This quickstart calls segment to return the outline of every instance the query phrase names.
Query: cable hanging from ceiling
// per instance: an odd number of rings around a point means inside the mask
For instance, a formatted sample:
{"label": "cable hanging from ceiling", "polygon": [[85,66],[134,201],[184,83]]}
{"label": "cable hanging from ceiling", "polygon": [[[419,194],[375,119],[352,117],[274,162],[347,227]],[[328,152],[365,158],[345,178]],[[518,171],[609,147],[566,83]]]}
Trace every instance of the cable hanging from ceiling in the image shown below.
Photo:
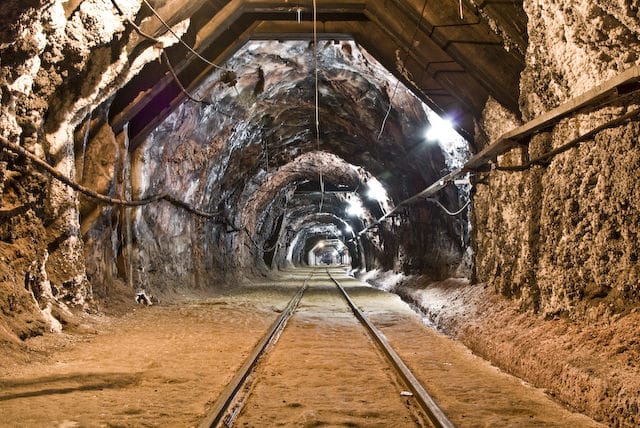
{"label": "cable hanging from ceiling", "polygon": [[[198,99],[189,93],[180,80],[170,61],[165,49],[163,47],[162,52],[162,57],[166,65],[168,70],[176,84],[179,88],[186,98],[194,102],[213,107],[214,111],[232,119],[238,122],[244,120],[231,114],[218,109],[214,103],[203,99]],[[118,9],[121,14],[130,26],[131,25],[140,36],[157,44],[162,44],[161,40],[144,32],[135,22],[127,17]],[[222,68],[222,69],[234,74],[234,72],[226,69],[227,68]]]}
{"label": "cable hanging from ceiling", "polygon": [[[313,0],[313,44],[314,48],[313,52],[314,58],[315,103],[315,120],[316,142],[316,146],[318,153],[320,150],[320,132],[319,109],[319,71],[318,62],[317,29],[317,0]],[[319,168],[319,180],[321,193],[321,197],[319,207],[319,212],[322,212],[324,200],[324,177],[321,168]]]}
{"label": "cable hanging from ceiling", "polygon": [[[411,51],[421,24],[428,0],[425,0],[423,4],[419,19],[417,23],[412,37],[405,51],[404,59],[402,60],[402,64],[405,65]],[[383,120],[377,139],[378,141],[382,135],[392,108],[392,103],[394,99],[398,89],[400,83],[400,79],[398,78],[395,85],[390,99],[389,100],[389,105]]]}
{"label": "cable hanging from ceiling", "polygon": [[197,99],[189,93],[179,79],[171,63],[165,50],[163,48],[162,55],[163,59],[166,64],[169,71],[173,79],[184,95],[188,99],[194,102],[213,107],[215,111],[238,122],[244,120],[231,114],[225,112],[217,108],[217,106],[213,103],[204,99]]}
{"label": "cable hanging from ceiling", "polygon": [[183,40],[169,25],[159,14],[151,5],[147,0],[142,0],[143,2],[160,21],[171,34],[184,46],[197,57],[204,62],[209,65],[215,68],[226,71],[232,71],[229,69],[214,63],[205,58]]}

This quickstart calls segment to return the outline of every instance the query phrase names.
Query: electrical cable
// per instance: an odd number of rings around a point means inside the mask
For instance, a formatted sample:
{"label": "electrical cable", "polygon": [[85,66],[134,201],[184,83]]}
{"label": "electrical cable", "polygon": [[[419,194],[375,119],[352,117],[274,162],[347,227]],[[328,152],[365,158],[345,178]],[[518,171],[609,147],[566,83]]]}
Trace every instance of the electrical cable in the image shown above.
{"label": "electrical cable", "polygon": [[436,199],[432,198],[425,198],[425,200],[434,203],[442,209],[447,215],[451,216],[455,216],[461,213],[469,206],[471,201],[469,200],[467,201],[463,207],[458,210],[454,212],[449,211],[445,206]]}
{"label": "electrical cable", "polygon": [[539,166],[545,166],[550,162],[552,158],[567,151],[594,136],[598,133],[606,129],[618,126],[636,116],[640,115],[640,108],[637,108],[619,117],[609,121],[576,138],[561,146],[523,164],[514,166],[502,166],[496,165],[495,169],[499,171],[510,172],[520,172],[525,171],[536,165]]}
{"label": "electrical cable", "polygon": [[[407,46],[402,64],[405,64],[408,58],[419,29],[422,22],[423,16],[427,6],[428,0],[425,0],[421,11],[419,19],[410,42]],[[384,130],[389,116],[392,108],[392,103],[395,96],[400,83],[400,79],[398,78],[395,85],[394,90],[390,99],[388,108],[382,123],[380,131],[376,139],[379,140]]]}
{"label": "electrical cable", "polygon": [[[189,100],[206,105],[215,107],[214,103],[204,100],[199,100],[192,96],[181,83],[164,50],[162,53],[170,73],[181,91]],[[231,70],[214,64],[203,58],[176,35],[168,25],[146,1],[145,2],[147,5],[161,21],[168,30],[184,45],[207,63],[215,67],[228,72],[234,72]],[[131,25],[139,35],[155,43],[161,44],[162,42],[157,38],[146,33],[136,24],[130,19],[124,15],[114,2],[113,2],[123,19]],[[242,119],[214,108],[215,111],[221,114],[237,121],[242,121]],[[277,126],[289,128],[298,128],[299,126],[282,123]]]}
{"label": "electrical cable", "polygon": [[[319,115],[319,89],[318,76],[319,72],[318,67],[318,58],[317,35],[317,0],[313,0],[313,29],[314,61],[315,93],[315,118],[316,140],[317,151],[320,152],[320,138]],[[322,172],[320,169],[319,176],[319,180],[321,192],[321,198],[319,206],[319,212],[322,212],[324,201],[324,181]]]}
{"label": "electrical cable", "polygon": [[129,23],[135,30],[139,35],[147,39],[156,43],[161,44],[162,42],[157,38],[146,33],[132,20],[127,16],[125,14],[115,0],[111,0],[111,2],[114,7],[125,21]]}
{"label": "electrical cable", "polygon": [[213,107],[215,111],[238,122],[241,122],[245,119],[242,119],[218,109],[215,104],[209,101],[203,99],[199,100],[192,96],[181,83],[174,69],[171,64],[167,54],[165,50],[163,50],[162,53],[164,60],[171,75],[183,94],[190,100],[194,102]]}
{"label": "electrical cable", "polygon": [[162,42],[157,38],[150,35],[146,33],[136,24],[130,19],[128,17],[124,17],[127,22],[132,26],[139,35],[147,39],[156,43],[161,44]]}
{"label": "electrical cable", "polygon": [[[236,121],[242,121],[242,119],[218,109],[216,107],[214,103],[204,100],[198,100],[189,93],[179,79],[169,59],[165,49],[162,50],[162,55],[169,71],[172,77],[185,97],[194,102],[213,107],[215,111]],[[156,43],[161,43],[160,40],[146,33],[137,25],[131,20],[123,15],[124,19],[135,29],[138,34],[147,39]]]}
{"label": "electrical cable", "polygon": [[198,209],[183,201],[178,200],[173,196],[167,193],[160,194],[137,200],[128,200],[113,198],[99,193],[77,183],[56,170],[50,165],[31,152],[16,144],[11,142],[4,137],[0,136],[0,145],[12,152],[27,158],[40,168],[44,170],[57,180],[88,197],[110,205],[116,205],[128,207],[135,207],[145,205],[161,200],[165,200],[170,203],[196,215],[207,218],[212,218],[220,216],[221,212],[205,212]]}
{"label": "electrical cable", "polygon": [[226,71],[232,71],[224,67],[216,64],[208,60],[202,56],[195,50],[185,42],[182,39],[168,24],[158,13],[150,4],[147,0],[142,0],[143,2],[160,21],[175,38],[184,46],[197,57],[207,64],[212,66],[215,68]]}

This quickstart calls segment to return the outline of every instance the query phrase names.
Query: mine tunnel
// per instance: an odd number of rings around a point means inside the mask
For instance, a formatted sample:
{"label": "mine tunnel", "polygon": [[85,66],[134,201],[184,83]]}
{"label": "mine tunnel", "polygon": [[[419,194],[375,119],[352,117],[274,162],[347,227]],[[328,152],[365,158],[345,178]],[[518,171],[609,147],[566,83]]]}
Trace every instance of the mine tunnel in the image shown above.
{"label": "mine tunnel", "polygon": [[[419,379],[435,363],[447,381],[425,386],[455,426],[635,426],[640,423],[640,271],[638,264],[640,233],[640,10],[635,2],[600,0],[340,0],[262,1],[246,0],[2,0],[0,9],[0,413],[5,426],[192,425],[204,424],[213,401],[278,314],[292,312],[281,338],[297,336],[304,352],[274,345],[272,373],[295,372],[305,352],[325,355],[338,345],[308,341],[315,336],[363,350],[331,287],[341,282],[363,313],[369,314]],[[404,420],[390,404],[419,394],[409,386],[381,395],[377,412],[362,413],[342,404],[330,411],[284,395],[301,390],[291,379],[286,387],[259,382],[252,390],[282,406],[271,409],[283,425],[414,426],[422,411],[416,403],[397,406],[418,409]],[[466,399],[460,393],[478,387],[464,382],[498,374],[459,361],[468,350],[510,375],[498,397]],[[277,422],[254,408],[257,416],[238,420],[246,426],[273,426]],[[341,388],[319,386],[305,397],[340,395]],[[339,371],[317,366],[317,379],[339,377]],[[511,392],[509,383],[525,381],[538,390]],[[302,287],[308,290],[291,311],[286,303]],[[365,362],[356,371],[375,376],[377,364]],[[207,376],[218,379],[217,385],[194,382]],[[437,349],[443,355],[429,360],[426,349]],[[450,365],[471,371],[449,372]]]}

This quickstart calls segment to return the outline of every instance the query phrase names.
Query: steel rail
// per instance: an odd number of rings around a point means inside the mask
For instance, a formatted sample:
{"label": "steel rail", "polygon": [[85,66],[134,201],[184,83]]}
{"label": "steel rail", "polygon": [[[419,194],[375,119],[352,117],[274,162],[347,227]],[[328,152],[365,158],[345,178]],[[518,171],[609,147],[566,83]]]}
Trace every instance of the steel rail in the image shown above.
{"label": "steel rail", "polygon": [[294,296],[263,338],[256,346],[241,368],[237,371],[235,376],[228,384],[199,425],[200,428],[209,428],[213,427],[224,426],[224,416],[240,390],[249,376],[255,368],[260,358],[270,344],[274,343],[295,311],[304,293],[308,287],[307,283],[313,273],[305,280],[303,285]]}
{"label": "steel rail", "polygon": [[355,304],[344,288],[331,274],[327,268],[327,274],[336,285],[340,291],[355,315],[370,333],[385,355],[414,395],[432,423],[439,428],[452,428],[455,426],[448,418],[442,410],[429,394],[411,371],[393,349],[382,332],[375,327]]}

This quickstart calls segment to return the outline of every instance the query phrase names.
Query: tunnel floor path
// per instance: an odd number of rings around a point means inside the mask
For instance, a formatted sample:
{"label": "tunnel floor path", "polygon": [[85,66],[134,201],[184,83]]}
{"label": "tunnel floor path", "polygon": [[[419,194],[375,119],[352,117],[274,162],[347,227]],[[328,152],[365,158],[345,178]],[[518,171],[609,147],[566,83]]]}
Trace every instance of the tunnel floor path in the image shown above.
{"label": "tunnel floor path", "polygon": [[456,426],[508,427],[598,427],[602,425],[583,415],[572,412],[551,399],[540,389],[534,388],[516,377],[506,374],[485,360],[471,353],[468,348],[425,325],[420,316],[396,295],[370,287],[362,287],[362,282],[344,275],[336,275],[356,304],[385,336],[395,350]]}
{"label": "tunnel floor path", "polygon": [[[101,317],[93,323],[94,333],[54,335],[27,344],[33,349],[34,361],[0,365],[0,426],[21,427],[134,426],[195,426],[259,340],[309,274],[308,269],[282,273],[277,281],[255,282],[228,289],[216,296],[180,299],[176,302],[144,307],[119,318]],[[504,374],[457,343],[423,325],[419,316],[396,296],[370,287],[334,270],[354,301],[374,322],[456,425],[461,426],[599,426],[592,420],[564,409],[539,390],[529,387],[516,378]],[[284,404],[279,412],[284,426],[314,426],[314,409],[301,398]],[[315,331],[325,323],[332,329],[338,327],[335,320],[314,316],[314,312],[321,313],[321,299],[305,309],[305,317],[313,317]],[[367,384],[369,370],[362,366],[360,391],[363,402],[380,395]],[[307,373],[308,379],[302,382],[298,373],[290,378],[291,391],[301,391],[304,384],[313,385],[313,373]],[[319,351],[315,364],[322,364],[327,355]],[[320,371],[315,375],[327,378],[327,371]],[[330,387],[321,393],[332,394]],[[296,415],[306,414],[306,421]]]}

